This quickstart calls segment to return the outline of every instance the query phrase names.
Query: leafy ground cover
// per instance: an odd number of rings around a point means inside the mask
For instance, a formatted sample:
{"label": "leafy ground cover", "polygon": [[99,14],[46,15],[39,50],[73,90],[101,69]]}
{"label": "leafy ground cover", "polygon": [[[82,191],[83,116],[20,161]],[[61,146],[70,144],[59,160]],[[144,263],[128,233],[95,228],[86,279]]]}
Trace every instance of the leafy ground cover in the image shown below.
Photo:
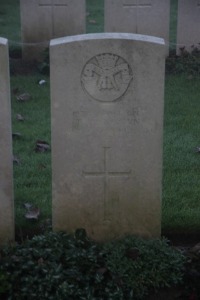
{"label": "leafy ground cover", "polygon": [[[46,55],[46,63],[38,66],[31,66],[23,65],[20,59],[20,27],[19,0],[2,0],[0,10],[0,35],[9,38],[11,53],[10,65],[11,69],[12,109],[14,161],[15,210],[17,235],[26,236],[29,228],[40,230],[40,224],[51,218],[51,159],[50,107],[49,76],[41,74],[40,70],[45,71],[48,66],[48,51]],[[163,235],[169,235],[175,233],[179,235],[183,233],[193,235],[198,234],[200,226],[199,216],[200,210],[199,205],[199,152],[194,150],[200,145],[199,134],[199,108],[200,86],[199,82],[200,66],[200,53],[194,49],[193,55],[184,54],[180,57],[176,57],[172,52],[166,63],[165,108],[164,129],[164,157],[163,180],[163,210],[162,227]],[[103,31],[103,1],[87,0],[87,32],[98,32]],[[172,51],[176,38],[177,0],[171,0],[171,9],[170,42]],[[35,213],[35,220],[31,220],[24,217],[27,213],[27,204],[33,206],[33,218]],[[38,142],[46,143],[46,148],[38,148]],[[45,80],[45,84],[39,84],[40,79]],[[23,99],[23,94],[31,96]]]}
{"label": "leafy ground cover", "polygon": [[186,257],[178,250],[169,246],[166,240],[144,240],[140,238],[128,237],[113,243],[109,243],[102,245],[95,242],[87,238],[85,231],[80,229],[76,231],[74,236],[63,233],[55,233],[49,232],[42,236],[38,235],[22,244],[8,246],[1,251],[0,266],[0,294],[1,298],[19,300],[28,299],[32,300],[37,299],[45,300],[46,299],[59,300],[66,299],[115,300],[148,299],[147,296],[152,295],[161,288],[179,286],[184,283],[184,273],[183,273]]}
{"label": "leafy ground cover", "polygon": [[200,278],[200,243],[191,248],[175,247],[165,238],[147,240],[132,236],[128,236],[120,240],[102,244],[94,242],[88,238],[84,229],[78,229],[74,235],[60,232],[54,234],[49,227],[43,235],[37,235],[30,240],[19,243],[10,244],[0,250],[0,300],[50,299],[57,300],[73,299],[92,300],[173,300],[177,299],[184,300],[198,300],[200,296],[199,282]]}

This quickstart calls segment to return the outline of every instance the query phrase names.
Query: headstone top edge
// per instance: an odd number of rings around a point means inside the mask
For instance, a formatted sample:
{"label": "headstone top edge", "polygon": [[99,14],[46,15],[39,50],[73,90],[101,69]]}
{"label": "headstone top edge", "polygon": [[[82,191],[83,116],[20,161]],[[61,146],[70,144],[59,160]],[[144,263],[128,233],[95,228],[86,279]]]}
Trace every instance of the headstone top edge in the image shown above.
{"label": "headstone top edge", "polygon": [[159,38],[154,36],[145,35],[129,33],[94,33],[96,34],[90,33],[92,34],[86,34],[70,36],[50,40],[50,46],[58,46],[56,45],[71,43],[80,41],[99,40],[104,40],[108,39],[115,40],[119,39],[122,40],[129,40],[141,42],[145,42],[162,45],[165,46],[165,42],[163,38]]}

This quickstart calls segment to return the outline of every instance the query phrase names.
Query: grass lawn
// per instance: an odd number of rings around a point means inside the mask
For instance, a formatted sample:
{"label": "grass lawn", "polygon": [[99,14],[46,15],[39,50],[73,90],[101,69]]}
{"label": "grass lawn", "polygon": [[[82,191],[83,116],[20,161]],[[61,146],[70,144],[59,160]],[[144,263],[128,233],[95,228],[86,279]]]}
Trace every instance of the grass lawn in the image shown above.
{"label": "grass lawn", "polygon": [[163,220],[162,225],[163,231],[179,231],[184,232],[198,231],[200,228],[200,221],[199,217],[200,213],[200,174],[199,170],[200,164],[200,158],[199,154],[195,152],[195,147],[200,144],[200,124],[198,120],[200,119],[200,107],[199,103],[200,97],[200,77],[196,78],[188,79],[188,76],[177,76],[166,76],[165,104],[164,139],[164,157],[163,180]]}
{"label": "grass lawn", "polygon": [[[162,225],[163,235],[169,232],[186,233],[198,232],[200,228],[200,174],[199,169],[200,155],[194,151],[195,147],[200,146],[200,104],[200,77],[184,75],[166,75],[165,98],[164,141],[163,193]],[[41,213],[40,220],[51,218],[51,152],[39,153],[35,151],[36,140],[44,140],[50,144],[50,110],[49,77],[36,73],[25,76],[16,74],[11,76],[12,98],[12,109],[13,131],[21,133],[21,137],[17,137],[13,139],[14,154],[19,158],[19,164],[14,164],[15,208],[17,229],[23,230],[39,223],[24,219],[25,208],[24,210],[23,203],[31,203],[40,208]],[[20,40],[19,0],[1,0],[0,9],[0,35],[9,39],[12,48],[18,48]],[[103,1],[87,0],[87,32],[103,32]],[[171,49],[175,49],[176,33],[176,20],[177,0],[172,0],[171,13],[170,39]],[[23,103],[17,101],[16,96],[25,92],[31,94],[31,99]],[[21,114],[25,119],[22,123],[16,119],[16,114]],[[37,84],[40,79],[45,79],[47,84],[41,85]]]}
{"label": "grass lawn", "polygon": [[[24,102],[17,101],[16,97],[17,95],[12,93],[12,107],[13,133],[17,132],[21,134],[21,137],[13,138],[14,155],[19,159],[19,163],[14,164],[14,182],[15,198],[16,222],[17,226],[29,226],[30,221],[25,222],[24,215],[25,211],[23,205],[25,203],[31,203],[40,208],[41,210],[41,217],[42,219],[51,217],[51,156],[50,152],[45,153],[35,152],[37,140],[42,140],[48,142],[50,145],[50,106],[49,83],[49,78],[44,76],[31,75],[29,76],[15,76],[11,78],[11,82],[12,90],[18,90],[18,94],[29,93],[31,97],[30,101]],[[46,84],[41,86],[37,83],[41,78],[46,80]],[[24,117],[24,121],[18,121],[16,117],[18,113]]]}

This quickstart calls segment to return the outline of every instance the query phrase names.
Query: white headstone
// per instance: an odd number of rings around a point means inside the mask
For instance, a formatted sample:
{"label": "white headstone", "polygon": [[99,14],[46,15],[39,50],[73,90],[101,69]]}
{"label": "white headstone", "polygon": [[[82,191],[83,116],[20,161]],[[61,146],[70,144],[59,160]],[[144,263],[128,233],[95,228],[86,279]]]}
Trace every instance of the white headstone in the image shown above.
{"label": "white headstone", "polygon": [[22,41],[24,43],[23,48],[23,58],[26,60],[30,60],[37,59],[41,58],[41,53],[43,49],[48,47],[50,39],[65,36],[85,33],[86,21],[86,9],[85,0],[20,0],[21,19]]}
{"label": "white headstone", "polygon": [[1,156],[0,164],[0,245],[14,239],[14,213],[13,192],[13,188],[12,155],[12,144],[11,121],[11,113],[9,76],[8,43],[7,39],[0,38],[0,101],[1,105],[0,116],[0,158]]}
{"label": "white headstone", "polygon": [[177,54],[181,54],[180,48],[183,48],[189,52],[190,52],[195,48],[193,47],[198,47],[200,50],[200,0],[179,0],[178,5],[178,13],[177,34]]}
{"label": "white headstone", "polygon": [[170,0],[105,0],[105,32],[122,32],[142,34],[154,36],[159,37],[165,39],[166,45],[166,54],[168,54],[169,48],[169,32],[170,10]]}
{"label": "white headstone", "polygon": [[163,117],[164,68],[165,50],[163,39],[146,36],[131,34],[106,33],[84,35],[52,40],[50,47],[51,79],[52,123],[52,160],[53,182],[53,230],[61,230],[72,231],[78,228],[85,228],[89,236],[97,240],[103,240],[115,238],[128,234],[134,234],[151,237],[160,237],[161,225],[162,140]]}

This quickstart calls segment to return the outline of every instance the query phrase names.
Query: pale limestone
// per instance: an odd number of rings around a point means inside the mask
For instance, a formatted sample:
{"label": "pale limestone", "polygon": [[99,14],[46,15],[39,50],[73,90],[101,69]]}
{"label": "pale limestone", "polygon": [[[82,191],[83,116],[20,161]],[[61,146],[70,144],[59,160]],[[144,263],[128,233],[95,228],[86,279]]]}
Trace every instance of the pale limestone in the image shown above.
{"label": "pale limestone", "polygon": [[105,12],[105,26],[104,28],[106,32],[122,32],[142,34],[154,36],[159,37],[165,39],[166,47],[166,54],[168,54],[169,48],[169,32],[170,10],[170,0],[104,0]]}
{"label": "pale limestone", "polygon": [[177,34],[177,54],[180,54],[180,48],[183,48],[189,52],[191,52],[194,47],[198,47],[200,50],[200,0],[179,0],[178,5],[178,13]]}
{"label": "pale limestone", "polygon": [[51,79],[52,131],[53,212],[53,229],[71,232],[78,228],[85,228],[90,237],[99,240],[105,240],[117,238],[129,234],[133,234],[149,237],[159,237],[161,228],[161,197],[162,163],[163,110],[164,72],[165,48],[163,39],[133,34],[107,33],[103,34],[92,34],[76,36],[52,40],[50,47]]}
{"label": "pale limestone", "polygon": [[43,50],[49,46],[50,39],[59,37],[72,35],[85,33],[86,23],[86,7],[85,0],[20,0],[21,22],[22,42],[24,43],[23,48],[23,58],[26,60],[39,60],[43,57],[41,54]]}
{"label": "pale limestone", "polygon": [[0,158],[1,156],[0,165],[0,245],[14,239],[14,215],[13,192],[13,182],[12,159],[12,145],[11,122],[10,92],[9,77],[8,43],[7,39],[0,38],[0,101],[1,105],[0,116]]}

